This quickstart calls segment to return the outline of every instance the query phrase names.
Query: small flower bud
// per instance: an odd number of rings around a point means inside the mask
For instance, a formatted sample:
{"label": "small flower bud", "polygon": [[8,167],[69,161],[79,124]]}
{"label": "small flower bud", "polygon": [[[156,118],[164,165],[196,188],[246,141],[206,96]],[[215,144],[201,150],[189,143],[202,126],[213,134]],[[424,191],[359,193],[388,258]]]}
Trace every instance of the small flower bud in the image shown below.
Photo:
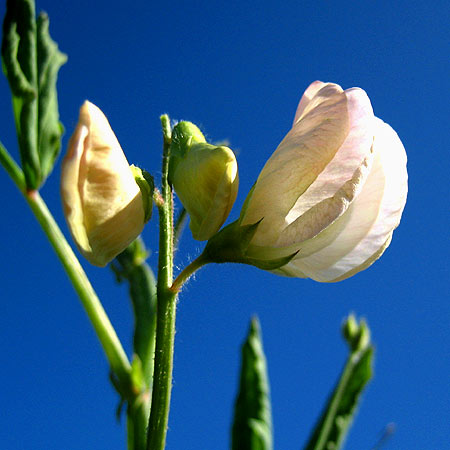
{"label": "small flower bud", "polygon": [[64,213],[71,233],[81,253],[94,265],[104,266],[125,249],[142,231],[145,221],[149,219],[151,214],[151,193],[141,192],[140,186],[135,180],[135,172],[143,183],[145,178],[137,168],[131,169],[116,137],[102,111],[87,100],[81,108],[77,127],[69,142],[67,153],[62,163],[61,190]]}
{"label": "small flower bud", "polygon": [[361,319],[359,323],[357,321],[354,315],[350,314],[348,318],[345,321],[342,327],[342,332],[343,336],[347,342],[352,352],[356,352],[361,351],[367,348],[370,343],[370,331],[364,319]]}
{"label": "small flower bud", "polygon": [[359,327],[356,319],[354,315],[355,314],[350,314],[343,324],[342,327],[342,333],[345,339],[349,342],[354,340],[357,336],[359,332]]}
{"label": "small flower bud", "polygon": [[190,216],[190,227],[193,237],[198,240],[207,240],[218,231],[228,216],[237,195],[238,187],[238,172],[236,158],[231,149],[223,146],[216,146],[206,143],[205,138],[197,127],[189,122],[181,122],[174,127],[171,148],[171,159],[169,173],[170,180],[181,202]]}

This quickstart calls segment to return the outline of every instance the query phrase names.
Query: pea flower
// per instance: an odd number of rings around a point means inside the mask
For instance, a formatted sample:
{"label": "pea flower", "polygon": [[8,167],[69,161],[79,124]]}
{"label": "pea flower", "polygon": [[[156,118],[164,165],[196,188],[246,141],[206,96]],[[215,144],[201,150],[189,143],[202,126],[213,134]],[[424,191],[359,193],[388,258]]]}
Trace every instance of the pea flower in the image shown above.
{"label": "pea flower", "polygon": [[[138,168],[130,167],[115,135],[112,130],[106,117],[98,107],[87,101],[81,107],[77,126],[69,142],[67,153],[62,163],[61,192],[64,213],[72,236],[81,253],[94,265],[104,266],[125,249],[141,232],[145,223],[151,217],[151,182]],[[147,185],[143,190],[147,195],[142,194],[140,187]]]}
{"label": "pea flower", "polygon": [[310,85],[303,95],[297,109],[292,128],[266,163],[245,202],[239,221],[240,227],[258,223],[246,249],[245,256],[256,261],[268,261],[288,257],[287,262],[275,269],[276,273],[296,277],[308,277],[317,281],[330,282],[343,280],[368,267],[380,257],[391,241],[393,230],[398,226],[407,197],[406,152],[396,132],[388,125],[374,116],[369,98],[361,88],[343,89],[336,84],[317,81]]}
{"label": "pea flower", "polygon": [[224,146],[217,146],[207,143],[201,131],[192,123],[184,121],[178,123],[173,129],[171,149],[171,159],[169,173],[169,178],[180,200],[190,217],[190,227],[193,237],[197,240],[207,240],[218,231],[228,216],[237,196],[239,179],[236,159],[232,150]]}

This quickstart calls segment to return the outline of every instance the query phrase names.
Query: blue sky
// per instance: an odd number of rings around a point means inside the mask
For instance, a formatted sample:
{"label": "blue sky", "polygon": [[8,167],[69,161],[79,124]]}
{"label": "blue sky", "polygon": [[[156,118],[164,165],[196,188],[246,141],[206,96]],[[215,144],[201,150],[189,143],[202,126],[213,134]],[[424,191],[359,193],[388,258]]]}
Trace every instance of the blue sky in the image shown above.
{"label": "blue sky", "polygon": [[[51,34],[70,59],[61,70],[58,85],[61,118],[65,126],[64,149],[77,121],[78,107],[87,98],[104,110],[129,160],[159,177],[161,145],[159,115],[196,122],[211,141],[228,140],[238,157],[240,176],[239,196],[229,219],[236,219],[245,196],[266,161],[290,127],[301,93],[315,79],[366,89],[376,114],[397,131],[408,153],[409,195],[401,224],[384,256],[370,269],[336,285],[279,277],[249,266],[213,264],[201,270],[180,295],[178,311],[173,398],[167,449],[228,449],[233,402],[237,389],[240,347],[252,313],[260,316],[271,384],[276,449],[287,450],[302,447],[345,360],[346,349],[339,332],[342,319],[352,311],[368,320],[376,347],[375,378],[370,383],[346,445],[347,450],[371,449],[386,424],[394,421],[397,431],[385,449],[442,449],[448,445],[450,351],[448,268],[449,242],[448,169],[449,63],[449,9],[445,1],[276,2],[136,1],[126,8],[124,2],[81,0],[76,2],[39,0],[36,9],[49,12]],[[115,423],[116,395],[109,384],[106,360],[79,302],[50,247],[17,190],[3,171],[0,176],[3,203],[0,230],[3,240],[0,264],[0,342],[4,367],[0,373],[0,441],[4,449],[125,449],[124,424]],[[117,286],[109,269],[98,269],[82,261],[124,345],[130,351],[131,315],[125,286]],[[17,150],[7,82],[3,76],[0,80],[0,140],[17,157]],[[60,163],[41,191],[67,236],[59,195]],[[194,241],[186,230],[175,264],[181,269],[201,251],[203,244]],[[142,234],[148,246],[156,250],[157,222],[153,218]],[[155,267],[156,251],[148,261]]]}

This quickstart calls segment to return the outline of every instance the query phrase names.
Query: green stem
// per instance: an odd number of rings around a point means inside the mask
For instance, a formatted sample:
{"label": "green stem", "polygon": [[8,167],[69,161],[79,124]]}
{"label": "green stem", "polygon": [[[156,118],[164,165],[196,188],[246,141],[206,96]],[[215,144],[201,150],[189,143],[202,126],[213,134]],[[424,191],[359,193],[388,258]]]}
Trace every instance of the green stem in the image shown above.
{"label": "green stem", "polygon": [[0,141],[0,162],[21,192],[24,192],[26,188],[26,184],[24,175],[21,169],[10,155],[6,149]]}
{"label": "green stem", "polygon": [[164,139],[161,190],[162,202],[158,205],[160,222],[159,264],[157,291],[157,323],[154,374],[152,400],[148,431],[147,444],[147,450],[163,450],[165,446],[166,435],[168,424],[172,383],[173,360],[176,308],[176,294],[170,290],[173,274],[173,205],[172,190],[167,180],[168,173],[171,132],[169,119],[166,115],[161,117]]}
{"label": "green stem", "polygon": [[133,402],[129,403],[127,410],[127,446],[128,450],[145,450],[146,446],[147,436],[146,432],[148,421],[149,399],[144,397],[151,395],[148,391],[147,393],[135,398]]}
{"label": "green stem", "polygon": [[199,269],[203,266],[210,262],[203,252],[201,255],[200,255],[187,266],[180,273],[176,278],[170,288],[171,292],[178,293],[185,282]]}
{"label": "green stem", "polygon": [[37,191],[31,191],[26,194],[26,199],[28,203],[58,256],[78,295],[103,347],[112,370],[122,384],[127,385],[129,381],[130,364],[125,352],[116,333],[87,276],[43,200]]}
{"label": "green stem", "polygon": [[113,327],[84,271],[79,262],[40,195],[37,191],[26,191],[25,181],[22,171],[0,143],[0,161],[19,189],[22,193],[54,249],[72,283],[91,322],[104,350],[112,370],[123,385],[127,386],[129,382],[130,365],[127,357]]}

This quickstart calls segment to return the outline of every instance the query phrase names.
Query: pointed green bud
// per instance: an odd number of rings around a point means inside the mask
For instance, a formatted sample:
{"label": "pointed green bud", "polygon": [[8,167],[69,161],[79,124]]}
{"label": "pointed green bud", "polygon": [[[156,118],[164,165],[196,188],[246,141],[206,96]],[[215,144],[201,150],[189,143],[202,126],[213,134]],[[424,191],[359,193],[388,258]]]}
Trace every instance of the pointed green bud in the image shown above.
{"label": "pointed green bud", "polygon": [[342,326],[342,332],[343,336],[347,342],[352,352],[358,352],[364,350],[369,346],[370,342],[370,331],[364,319],[360,320],[359,325],[354,315],[350,314],[348,318],[345,321]]}
{"label": "pointed green bud", "polygon": [[190,227],[193,237],[198,240],[207,240],[217,232],[226,220],[236,198],[238,189],[238,172],[236,158],[231,149],[223,146],[216,146],[206,143],[204,136],[196,126],[189,122],[180,122],[173,128],[170,155],[169,180],[190,217]]}
{"label": "pointed green bud", "polygon": [[354,314],[350,314],[346,320],[344,322],[342,326],[342,333],[345,339],[349,342],[354,340],[357,336],[359,332],[359,327],[355,317]]}

